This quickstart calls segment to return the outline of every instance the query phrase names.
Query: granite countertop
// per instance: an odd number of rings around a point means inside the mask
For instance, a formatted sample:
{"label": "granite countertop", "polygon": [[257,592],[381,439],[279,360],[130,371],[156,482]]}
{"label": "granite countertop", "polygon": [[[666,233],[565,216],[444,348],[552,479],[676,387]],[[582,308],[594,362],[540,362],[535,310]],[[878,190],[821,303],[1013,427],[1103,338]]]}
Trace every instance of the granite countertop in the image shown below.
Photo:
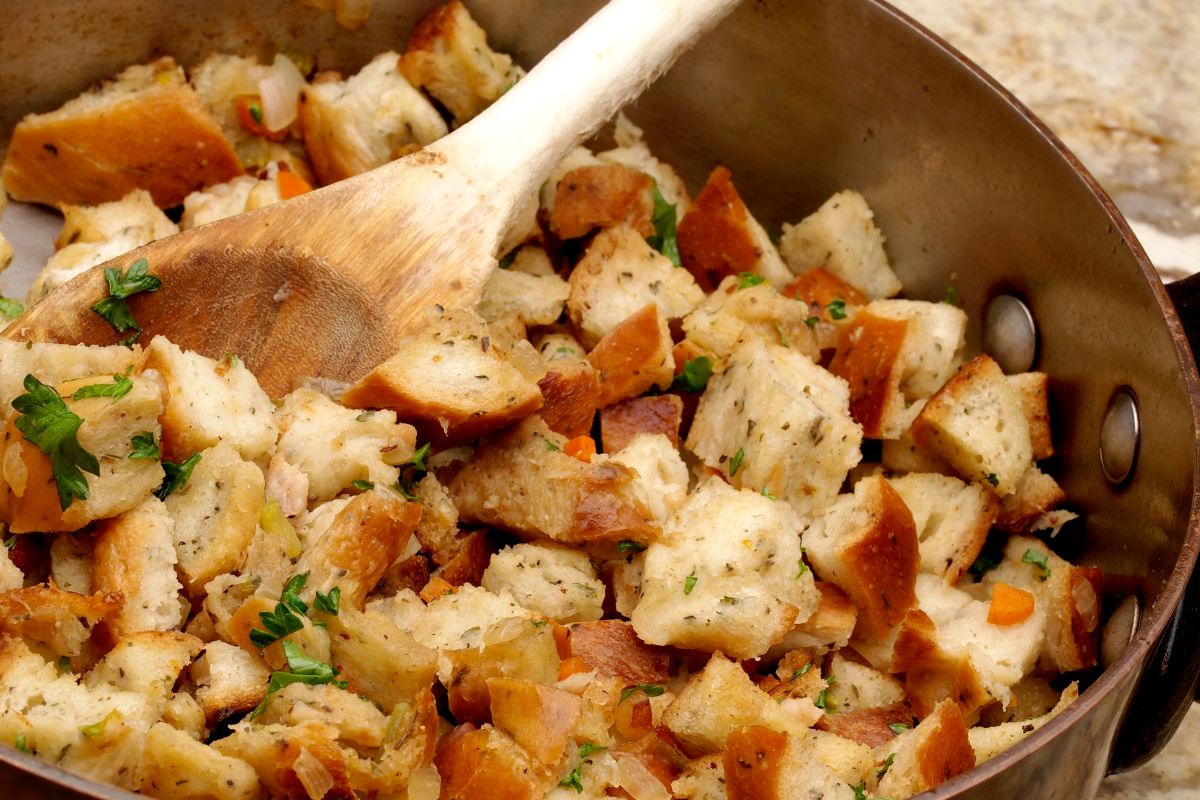
{"label": "granite countertop", "polygon": [[[960,3],[947,0],[891,0],[895,5],[941,35],[994,76],[1052,127],[1103,185],[1130,222],[1152,262],[1167,280],[1200,271],[1200,7],[1195,0],[974,0]],[[1106,800],[1200,800],[1200,705],[1193,707],[1173,740],[1161,754],[1141,769],[1106,780],[1098,797]]]}

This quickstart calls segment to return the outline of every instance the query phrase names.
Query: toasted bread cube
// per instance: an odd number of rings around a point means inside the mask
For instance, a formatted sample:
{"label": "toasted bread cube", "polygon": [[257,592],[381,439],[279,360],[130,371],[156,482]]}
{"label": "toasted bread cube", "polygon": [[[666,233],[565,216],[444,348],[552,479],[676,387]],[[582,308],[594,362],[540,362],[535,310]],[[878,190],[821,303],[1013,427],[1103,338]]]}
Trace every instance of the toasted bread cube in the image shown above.
{"label": "toasted bread cube", "polygon": [[160,239],[178,232],[179,228],[156,206],[150,194],[143,189],[135,189],[121,199],[96,205],[64,205],[60,208],[64,217],[63,224],[55,243],[56,250],[77,243],[91,243],[102,242],[118,235],[128,228],[137,227],[149,229],[152,239]]}
{"label": "toasted bread cube", "polygon": [[[892,641],[890,657],[885,659],[887,669],[895,673],[905,673],[905,685],[914,716],[921,717],[928,716],[941,701],[948,698],[954,700],[967,719],[977,719],[979,710],[993,698],[983,684],[984,679],[971,654],[963,652],[950,652],[941,645],[937,626],[927,613],[919,609],[910,611],[893,636],[887,637]],[[861,653],[864,649],[854,645]]]}
{"label": "toasted bread cube", "polygon": [[202,452],[200,458],[187,482],[165,499],[166,508],[174,520],[175,546],[187,593],[194,598],[202,593],[204,585],[219,574],[234,571],[242,564],[248,546],[255,532],[259,510],[264,500],[265,479],[259,466],[242,459],[231,445],[223,442]]}
{"label": "toasted bread cube", "polygon": [[419,505],[405,501],[388,488],[360,493],[347,504],[323,533],[305,549],[296,565],[297,572],[309,572],[308,590],[328,592],[335,586],[340,587],[342,604],[355,609],[362,608],[366,597],[386,570],[403,551],[415,529],[421,513]]}
{"label": "toasted bread cube", "polygon": [[1021,478],[1014,492],[1002,499],[996,526],[1005,531],[1016,533],[1025,533],[1032,532],[1032,526],[1042,520],[1044,514],[1055,508],[1066,499],[1066,494],[1052,476],[1042,472],[1036,466],[1032,466]]}
{"label": "toasted bread cube", "polygon": [[683,800],[728,800],[727,784],[724,774],[724,763],[722,753],[714,755],[704,756],[688,762],[679,777],[672,781],[670,786],[673,797],[683,798]]}
{"label": "toasted bread cube", "polygon": [[[9,548],[4,547],[0,553],[0,592],[23,588],[24,582],[24,575],[22,571],[13,561],[9,553]],[[84,594],[90,593],[90,580],[86,585],[74,588],[70,586],[63,587],[70,591],[74,591]],[[52,571],[51,579],[58,583]]]}
{"label": "toasted bread cube", "polygon": [[1029,427],[1034,460],[1039,461],[1054,455],[1054,450],[1049,415],[1048,387],[1049,377],[1043,372],[1027,372],[1006,376],[1006,379],[1016,392],[1020,400]]}
{"label": "toasted bread cube", "polygon": [[477,729],[474,725],[466,724],[458,727],[440,740],[434,761],[442,780],[440,797],[446,800],[468,800],[481,797],[493,797],[499,800],[532,800],[543,795],[553,783],[536,767],[525,750],[500,730],[489,726]]}
{"label": "toasted bread cube", "polygon": [[[591,432],[593,422],[600,397],[600,385],[597,373],[590,363],[564,354],[548,359],[546,375],[537,383],[544,399],[540,414],[549,429],[569,439],[587,435]],[[562,349],[567,349],[568,345],[558,345]]]}
{"label": "toasted bread cube", "polygon": [[811,313],[823,317],[829,322],[829,306],[840,299],[846,306],[864,306],[868,304],[869,298],[852,285],[825,269],[818,267],[805,270],[788,283],[781,293],[786,297],[802,301],[807,304]]}
{"label": "toasted bread cube", "polygon": [[344,606],[336,617],[326,619],[331,635],[331,655],[360,694],[371,700],[381,709],[394,709],[400,702],[415,703],[419,694],[428,690],[433,681],[437,662],[436,655],[385,615],[369,611],[361,612]]}
{"label": "toasted bread cube", "polygon": [[808,619],[798,623],[768,654],[768,658],[790,651],[805,648],[815,649],[821,652],[845,647],[851,638],[857,624],[858,608],[846,593],[832,583],[816,580],[815,586],[819,594],[819,601],[816,609]]}
{"label": "toasted bread cube", "polygon": [[765,490],[789,502],[802,515],[812,515],[832,502],[851,468],[860,461],[861,428],[849,417],[849,391],[845,382],[825,371],[799,352],[751,338],[734,349],[724,372],[710,379],[697,411],[685,446],[711,468],[727,474],[733,486]]}
{"label": "toasted bread cube", "polygon": [[888,756],[894,754],[891,765],[879,780],[877,792],[880,796],[907,797],[932,789],[948,780],[973,768],[976,762],[961,711],[953,702],[946,700],[938,704],[930,715],[923,719],[917,727],[898,735],[896,739],[875,751],[881,756],[886,749]]}
{"label": "toasted bread cube", "polygon": [[[556,640],[549,625],[535,626],[528,619],[510,618],[493,624],[482,633],[481,646],[441,652],[439,662],[439,678],[448,688],[448,706],[455,719],[480,723],[488,720],[490,713],[490,697],[487,680],[496,677],[510,677],[542,684],[551,684],[557,680],[560,664]],[[443,671],[448,663],[449,671]]]}
{"label": "toasted bread cube", "polygon": [[36,303],[54,290],[95,266],[119,257],[138,247],[153,241],[152,229],[146,226],[130,226],[119,231],[110,238],[95,242],[80,242],[68,245],[59,250],[51,257],[32,283],[27,299],[30,304]]}
{"label": "toasted bread cube", "polygon": [[462,546],[458,534],[458,524],[459,513],[447,488],[441,484],[433,473],[428,473],[416,486],[416,493],[422,508],[420,520],[414,532],[422,550],[428,551],[433,562],[440,566],[450,561]]}
{"label": "toasted bread cube", "polygon": [[903,353],[904,367],[899,388],[908,402],[932,396],[954,375],[961,365],[967,321],[967,314],[961,309],[949,303],[891,299],[874,301],[863,309],[880,318],[898,321],[903,320],[909,322],[909,335],[906,339]]}
{"label": "toasted bread cube", "polygon": [[529,544],[519,544],[503,549],[492,558],[482,577],[482,586],[497,594],[506,592],[525,608],[561,623],[601,619],[605,589],[586,554],[569,548]]}
{"label": "toasted bread cube", "polygon": [[565,751],[571,735],[581,716],[581,698],[561,689],[512,678],[489,678],[488,684],[492,720],[497,729],[507,734],[537,762],[550,767],[557,766]]}
{"label": "toasted bread cube", "polygon": [[387,616],[399,627],[409,632],[422,646],[441,652],[462,649],[478,648],[484,640],[484,631],[496,624],[512,618],[523,620],[531,619],[534,615],[521,607],[508,595],[497,595],[477,586],[465,585],[435,598],[426,605],[415,594],[402,592],[391,598],[373,601],[367,606],[367,613],[374,612]]}
{"label": "toasted bread cube", "polygon": [[355,480],[366,480],[388,486],[396,482],[399,473],[395,466],[413,458],[417,432],[412,426],[397,422],[395,412],[386,410],[361,412],[341,406],[324,395],[310,389],[298,389],[286,396],[275,417],[281,434],[277,444],[278,452],[308,478],[308,497],[310,501],[321,502],[331,499]]}
{"label": "toasted bread cube", "polygon": [[900,496],[884,478],[876,476],[859,481],[852,495],[842,495],[824,514],[824,525],[814,525],[805,532],[804,542],[807,555],[818,575],[842,588],[859,608],[857,632],[868,639],[881,637],[902,620],[906,612],[916,605],[915,584],[919,563],[918,541],[912,515]]}
{"label": "toasted bread cube", "polygon": [[568,645],[570,656],[580,658],[588,668],[596,670],[600,675],[613,675],[630,685],[666,683],[670,676],[670,658],[668,650],[645,643],[638,635],[630,623],[619,620],[598,620],[571,625]]}
{"label": "toasted bread cube", "polygon": [[120,690],[141,693],[152,705],[161,710],[174,693],[173,689],[181,673],[202,649],[203,643],[196,637],[176,631],[145,631],[130,634],[118,641],[89,673],[85,685],[94,688],[107,685]]}
{"label": "toasted bread cube", "polygon": [[1004,497],[1016,491],[1021,479],[1032,465],[1032,450],[1029,427],[1018,395],[1005,378],[996,362],[986,355],[980,355],[967,364],[926,403],[910,428],[910,434],[918,446],[947,460],[964,479],[983,483],[999,496]]}
{"label": "toasted bread cube", "polygon": [[820,355],[813,329],[806,322],[810,316],[805,306],[781,296],[770,284],[744,285],[742,277],[726,277],[711,295],[694,311],[685,318],[682,325],[686,337],[685,344],[700,352],[706,353],[719,364],[746,337],[756,335],[766,341],[795,349],[815,359]]}
{"label": "toasted bread cube", "polygon": [[764,278],[779,290],[793,277],[761,225],[752,216],[733,185],[730,171],[721,165],[713,170],[701,191],[678,225],[678,244],[683,266],[690,271],[702,289],[710,292],[727,277],[747,273]]}
{"label": "toasted bread cube", "polygon": [[1007,722],[988,727],[979,726],[968,729],[968,738],[976,759],[976,764],[981,764],[995,757],[1016,744],[1030,734],[1039,729],[1059,714],[1078,698],[1078,683],[1072,682],[1063,691],[1059,700],[1050,711],[1035,718]]}
{"label": "toasted bread cube", "polygon": [[611,456],[610,462],[630,468],[638,475],[633,485],[633,493],[650,512],[657,523],[664,524],[686,499],[689,482],[687,468],[676,449],[663,434],[640,434],[622,449]]}
{"label": "toasted bread cube", "polygon": [[447,133],[447,127],[436,109],[417,89],[410,85],[398,68],[400,57],[396,52],[385,52],[378,55],[351,78],[341,81],[319,81],[305,87],[300,95],[299,117],[305,143],[315,173],[321,184],[329,184],[376,168],[434,141]]}
{"label": "toasted bread cube", "polygon": [[233,446],[244,459],[253,460],[266,453],[275,443],[278,433],[273,417],[274,407],[269,397],[240,359],[230,358],[218,362],[193,352],[185,352],[162,336],[156,336],[147,348],[146,369],[156,369],[164,379],[167,389],[165,407],[160,419],[163,429],[162,444],[163,458],[180,462],[189,455],[224,441]]}
{"label": "toasted bread cube", "polygon": [[276,177],[269,174],[265,180],[255,176],[241,176],[229,182],[215,185],[188,195],[183,202],[184,209],[180,224],[181,230],[187,230],[282,201]]}
{"label": "toasted bread cube", "polygon": [[891,705],[867,708],[854,711],[825,714],[814,726],[819,730],[834,734],[835,736],[871,747],[878,747],[891,741],[896,735],[896,731],[891,726],[896,725],[911,726],[914,717],[912,709],[907,702],[902,701]]}
{"label": "toasted bread cube", "polygon": [[633,314],[610,331],[588,355],[588,360],[597,373],[600,392],[597,404],[602,407],[641,394],[654,386],[664,389],[670,386],[674,375],[673,345],[666,320],[655,304],[651,303]]}
{"label": "toasted bread cube", "polygon": [[[50,561],[50,579],[57,588],[80,594],[92,594],[93,547],[94,541],[92,537],[67,533],[55,535],[49,549]],[[12,568],[17,570],[18,578],[15,585],[5,586],[4,589],[22,588],[23,582],[19,569],[13,564]],[[9,548],[4,548],[4,555],[7,563],[12,564]]]}
{"label": "toasted bread cube", "polygon": [[519,79],[524,72],[507,55],[493,51],[487,44],[485,31],[475,22],[462,2],[452,0],[428,12],[411,32],[406,50],[398,68],[413,86],[425,89],[449,111],[458,127],[475,116],[499,97]]}
{"label": "toasted bread cube", "polygon": [[185,607],[175,569],[178,560],[175,549],[174,520],[160,500],[151,497],[136,508],[99,524],[95,540],[91,579],[92,590],[103,593],[119,593],[125,598],[122,607],[107,623],[116,640],[138,631],[166,631],[178,628],[183,623]]}
{"label": "toasted bread cube", "polygon": [[46,645],[58,656],[74,657],[81,654],[97,628],[120,608],[122,600],[121,595],[82,595],[64,591],[47,585],[40,585],[0,592],[0,635],[18,635]]}
{"label": "toasted bread cube", "polygon": [[557,184],[553,210],[549,217],[549,224],[552,231],[563,240],[584,236],[596,227],[609,228],[624,224],[634,230],[644,239],[655,234],[652,219],[654,211],[653,179],[640,170],[617,163],[581,166],[566,173]]}
{"label": "toasted bread cube", "polygon": [[868,666],[849,660],[839,652],[832,655],[828,667],[828,673],[832,678],[829,684],[827,709],[834,710],[839,714],[893,705],[902,702],[905,697],[904,687],[899,681]]}
{"label": "toasted bread cube", "polygon": [[792,271],[798,273],[814,268],[822,268],[859,289],[872,300],[896,295],[903,288],[890,266],[884,248],[884,237],[873,221],[873,213],[862,195],[852,190],[845,190],[832,196],[815,212],[796,225],[784,224],[779,251]]}
{"label": "toasted bread cube", "polygon": [[219,640],[206,643],[203,653],[190,668],[191,676],[196,685],[195,695],[203,710],[207,724],[212,727],[254,709],[266,695],[270,673],[260,660],[242,648]]}
{"label": "toasted bread cube", "polygon": [[369,749],[379,747],[384,741],[388,718],[370,703],[364,704],[362,697],[329,684],[317,685],[293,683],[274,693],[258,719],[260,724],[274,724],[293,725],[309,721],[325,724],[331,736],[339,742]]}
{"label": "toasted bread cube", "polygon": [[323,773],[332,784],[328,790],[333,796],[349,798],[355,796],[351,786],[346,762],[349,755],[330,738],[330,729],[320,721],[306,720],[295,725],[267,724],[254,725],[244,722],[236,725],[230,735],[213,743],[212,748],[222,755],[249,763],[257,773],[262,786],[271,796],[299,800],[307,796],[301,774],[310,775],[324,767]]}
{"label": "toasted bread cube", "polygon": [[452,587],[466,584],[481,585],[483,574],[493,557],[500,549],[495,537],[486,528],[463,534],[458,543],[458,548],[448,561],[434,572],[432,576],[438,579],[439,583],[447,584]]}
{"label": "toasted bread cube", "polygon": [[574,546],[582,546],[613,556],[620,541],[628,540],[644,546],[657,539],[661,531],[652,514],[636,496],[637,473],[627,467],[595,458],[590,465],[560,452],[565,440],[550,431],[536,415],[496,436],[458,473],[448,487],[463,520],[495,526],[531,539],[547,539]]}
{"label": "toasted bread cube", "polygon": [[613,164],[622,164],[647,174],[654,180],[665,201],[676,206],[677,219],[685,215],[691,204],[686,185],[673,167],[655,157],[643,140],[643,131],[626,117],[623,112],[618,112],[614,125],[614,137],[617,146],[612,149],[594,154],[600,163]]}
{"label": "toasted bread cube", "polygon": [[570,275],[567,309],[580,341],[590,348],[630,316],[650,303],[656,304],[666,319],[683,318],[704,300],[704,293],[687,272],[676,269],[670,260],[650,247],[641,233],[628,225],[617,225],[598,234]]}
{"label": "toasted bread cube", "polygon": [[249,764],[239,759],[226,756],[165,723],[158,723],[152,726],[145,739],[144,756],[140,764],[138,791],[144,795],[164,800],[253,800],[261,793],[257,774]]}
{"label": "toasted bread cube", "polygon": [[140,505],[163,480],[163,469],[156,460],[129,459],[132,438],[140,432],[154,431],[163,408],[161,391],[157,382],[148,377],[132,376],[132,388],[120,398],[99,396],[72,400],[72,395],[84,386],[114,383],[112,374],[60,383],[56,388],[69,410],[84,420],[76,432],[79,445],[98,460],[99,475],[85,474],[88,494],[84,500],[75,498],[63,509],[49,457],[25,437],[16,427],[17,412],[9,409],[0,449],[0,518],[13,533],[75,531],[95,520],[114,516]]}
{"label": "toasted bread cube", "polygon": [[495,270],[484,289],[478,308],[479,315],[490,322],[511,315],[517,315],[525,325],[549,325],[555,323],[562,313],[570,291],[568,284],[555,274],[539,276],[509,268]]}
{"label": "toasted bread cube", "polygon": [[399,418],[419,426],[426,438],[437,436],[458,443],[504,427],[539,410],[543,401],[538,386],[521,372],[489,334],[486,323],[471,311],[453,312],[400,342],[396,354],[346,391],[341,401],[351,407],[393,409]]}
{"label": "toasted bread cube", "polygon": [[745,671],[737,664],[716,653],[710,659],[702,672],[692,677],[663,714],[663,723],[675,736],[685,751],[697,755],[717,752],[723,749],[730,734],[741,726],[758,725],[780,733],[803,733],[807,728],[781,708],[780,704],[752,683]]}
{"label": "toasted bread cube", "polygon": [[829,734],[814,732],[805,737],[780,733],[758,726],[747,726],[730,733],[723,756],[726,787],[729,800],[786,800],[790,798],[809,797],[850,800],[856,795],[851,785],[861,784],[873,768],[870,747]]}
{"label": "toasted bread cube", "polygon": [[183,71],[169,56],[148,64],[131,66],[111,81],[72,100],[53,112],[26,116],[14,129],[3,171],[5,189],[14,199],[55,206],[65,204],[95,204],[118,200],[137,188],[149,191],[160,209],[178,205],[189,192],[210,184],[223,182],[243,173],[236,153],[193,89],[186,83]]}
{"label": "toasted bread cube", "polygon": [[136,344],[131,348],[118,345],[108,346],[71,345],[42,342],[27,343],[0,338],[0,407],[5,415],[10,412],[12,399],[25,392],[23,382],[27,374],[33,374],[46,384],[55,386],[83,376],[95,376],[98,380],[111,380],[110,376],[140,367],[143,359],[143,349]]}
{"label": "toasted bread cube", "polygon": [[978,484],[966,484],[956,478],[928,473],[911,473],[891,479],[891,484],[912,513],[920,549],[920,567],[922,571],[940,575],[950,584],[957,583],[976,559],[999,512],[999,503],[993,494],[985,490]]}
{"label": "toasted bread cube", "polygon": [[639,636],[647,643],[723,652],[740,659],[761,656],[798,621],[808,618],[820,603],[810,570],[802,567],[799,536],[803,524],[788,504],[769,499],[754,491],[734,489],[713,477],[692,493],[664,527],[663,537],[646,551],[640,599],[630,618]]}
{"label": "toasted bread cube", "polygon": [[623,450],[636,438],[642,435],[663,435],[673,447],[678,447],[680,426],[682,422],[683,402],[679,395],[669,394],[628,399],[602,409],[600,420],[602,442],[606,452],[617,453]]}

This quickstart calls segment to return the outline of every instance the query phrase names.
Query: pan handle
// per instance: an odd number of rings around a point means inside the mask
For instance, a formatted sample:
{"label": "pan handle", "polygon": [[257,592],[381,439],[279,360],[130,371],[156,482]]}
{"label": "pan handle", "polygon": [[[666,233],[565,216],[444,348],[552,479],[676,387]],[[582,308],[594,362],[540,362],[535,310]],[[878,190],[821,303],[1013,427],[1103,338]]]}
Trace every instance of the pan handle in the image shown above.
{"label": "pan handle", "polygon": [[[1194,700],[1200,701],[1200,638],[1195,634],[1200,628],[1200,570],[1195,570],[1190,577],[1181,601],[1165,632],[1151,653],[1128,705],[1116,736],[1108,769],[1110,773],[1124,772],[1144,764],[1160,751],[1176,731]],[[1166,285],[1167,291],[1183,324],[1192,352],[1200,354],[1200,273]]]}

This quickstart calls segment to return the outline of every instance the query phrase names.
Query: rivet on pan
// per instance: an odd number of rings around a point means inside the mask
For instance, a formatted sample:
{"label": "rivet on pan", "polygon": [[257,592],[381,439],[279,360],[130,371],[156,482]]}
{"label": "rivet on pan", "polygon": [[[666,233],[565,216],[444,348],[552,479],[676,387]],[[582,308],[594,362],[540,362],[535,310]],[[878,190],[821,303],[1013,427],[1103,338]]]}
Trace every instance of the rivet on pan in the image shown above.
{"label": "rivet on pan", "polygon": [[1124,600],[1111,615],[1105,625],[1101,639],[1101,659],[1104,667],[1110,667],[1123,652],[1135,634],[1140,620],[1140,606],[1136,595],[1131,595]]}
{"label": "rivet on pan", "polygon": [[1115,485],[1122,483],[1131,475],[1135,464],[1140,436],[1140,419],[1136,396],[1129,387],[1121,387],[1115,391],[1109,402],[1100,431],[1100,455],[1102,471],[1109,482]]}
{"label": "rivet on pan", "polygon": [[1029,371],[1033,365],[1036,356],[1037,342],[1036,323],[1028,307],[1023,301],[1012,295],[998,295],[989,302],[985,313],[983,333],[984,350],[993,357],[1007,375]]}

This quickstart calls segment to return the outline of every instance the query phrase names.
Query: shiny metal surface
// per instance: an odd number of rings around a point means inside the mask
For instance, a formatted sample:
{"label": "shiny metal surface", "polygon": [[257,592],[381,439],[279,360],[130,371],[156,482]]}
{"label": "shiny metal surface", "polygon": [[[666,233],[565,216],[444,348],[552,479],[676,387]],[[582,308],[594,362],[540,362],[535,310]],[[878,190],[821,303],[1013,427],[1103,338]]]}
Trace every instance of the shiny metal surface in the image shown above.
{"label": "shiny metal surface", "polygon": [[[1132,696],[1171,673],[1167,662],[1187,648],[1163,632],[1195,620],[1175,615],[1197,554],[1197,375],[1185,337],[1160,281],[1114,208],[1082,168],[1026,111],[955,52],[883,3],[872,0],[748,0],[740,10],[689,54],[629,112],[659,156],[675,164],[694,189],[718,161],[729,167],[747,203],[769,230],[804,217],[835,191],[852,186],[873,206],[893,264],[912,297],[941,300],[950,284],[973,321],[968,347],[980,350],[985,307],[1000,294],[1022,298],[1038,325],[1035,367],[1052,375],[1051,392],[1057,454],[1050,465],[1085,523],[1055,540],[1056,549],[1123,579],[1141,598],[1144,619],[1126,650],[1069,710],[1012,750],[939,788],[930,797],[1090,797],[1109,765],[1114,737]],[[321,67],[352,71],[380,49],[401,48],[413,21],[434,3],[376,0],[371,25],[355,34],[337,28],[331,17],[291,0],[176,0],[17,1],[3,0],[5,24],[0,32],[0,125],[5,130],[27,110],[52,108],[103,76],[163,52],[191,65],[215,48],[266,54],[289,43],[315,51]],[[494,43],[529,66],[601,3],[596,0],[467,0]],[[1130,386],[1140,400],[1142,457],[1131,479],[1115,487],[1105,477],[1096,454],[1104,411],[1115,386]],[[46,796],[45,784],[3,766],[30,767],[17,753],[0,751],[0,785],[14,798]],[[126,797],[115,790],[78,783],[53,789],[65,796]],[[29,770],[54,781],[60,773],[43,765]],[[1138,687],[1145,664],[1152,663],[1155,677]]]}
{"label": "shiny metal surface", "polygon": [[1139,447],[1141,424],[1137,399],[1131,388],[1123,386],[1117,389],[1110,400],[1101,425],[1099,447],[1101,468],[1107,480],[1114,485],[1119,485],[1128,479],[1135,467]]}
{"label": "shiny metal surface", "polygon": [[1022,300],[1012,295],[1002,294],[993,298],[987,305],[983,322],[983,350],[994,358],[1005,373],[1012,374],[1029,371],[1033,367],[1037,354],[1037,325],[1028,307]]}
{"label": "shiny metal surface", "polygon": [[1141,614],[1140,603],[1136,595],[1130,595],[1124,599],[1112,613],[1104,626],[1101,637],[1101,662],[1104,667],[1109,667],[1117,661],[1132,640],[1139,626]]}

